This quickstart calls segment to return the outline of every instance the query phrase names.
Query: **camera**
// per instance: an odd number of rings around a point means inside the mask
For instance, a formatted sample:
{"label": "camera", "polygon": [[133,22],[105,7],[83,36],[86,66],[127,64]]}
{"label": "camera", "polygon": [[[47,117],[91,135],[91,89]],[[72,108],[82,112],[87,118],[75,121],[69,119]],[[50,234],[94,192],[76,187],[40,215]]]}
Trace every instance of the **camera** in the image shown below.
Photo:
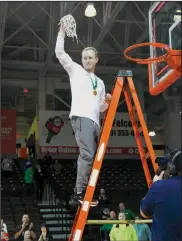
{"label": "camera", "polygon": [[[181,160],[181,157],[179,157],[181,154],[181,149],[177,149],[169,153],[164,156],[162,156],[156,157],[155,162],[156,163],[158,164],[158,169],[156,173],[159,176],[162,171],[166,171],[164,173],[163,179],[169,179],[167,178],[171,175],[175,175],[180,171],[177,169],[180,169],[179,166],[179,160]],[[178,161],[176,161],[177,159]]]}
{"label": "camera", "polygon": [[158,169],[156,173],[157,175],[161,175],[159,174],[163,171],[166,171],[167,170],[169,158],[166,156],[158,156],[157,158],[156,156],[155,163],[159,164],[158,165]]}
{"label": "camera", "polygon": [[157,157],[156,158],[155,163],[157,163],[159,167],[163,168],[162,169],[162,170],[166,170],[167,168],[168,158],[167,158],[164,156],[159,156]]}

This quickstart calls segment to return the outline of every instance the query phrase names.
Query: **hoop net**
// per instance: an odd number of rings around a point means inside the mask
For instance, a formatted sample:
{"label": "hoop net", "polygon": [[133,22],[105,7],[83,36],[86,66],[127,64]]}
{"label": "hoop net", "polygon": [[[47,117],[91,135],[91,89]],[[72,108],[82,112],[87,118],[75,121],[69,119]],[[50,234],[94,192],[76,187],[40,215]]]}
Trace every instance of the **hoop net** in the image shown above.
{"label": "hoop net", "polygon": [[74,36],[76,39],[78,44],[78,41],[76,31],[76,22],[73,16],[71,15],[67,15],[62,18],[61,19],[59,24],[61,28],[63,28],[65,30],[66,34],[68,37],[72,37],[74,41]]}

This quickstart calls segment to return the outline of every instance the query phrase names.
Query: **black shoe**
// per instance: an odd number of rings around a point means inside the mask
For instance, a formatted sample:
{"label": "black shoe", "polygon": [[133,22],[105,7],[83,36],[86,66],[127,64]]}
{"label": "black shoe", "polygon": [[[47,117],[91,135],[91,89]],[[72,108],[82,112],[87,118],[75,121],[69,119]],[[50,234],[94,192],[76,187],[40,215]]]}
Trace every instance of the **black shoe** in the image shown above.
{"label": "black shoe", "polygon": [[[72,206],[79,206],[83,204],[84,197],[84,193],[79,193],[81,194],[74,194],[71,198],[69,202],[69,205]],[[92,200],[91,205],[91,207],[96,207],[98,205],[98,201],[96,200]]]}

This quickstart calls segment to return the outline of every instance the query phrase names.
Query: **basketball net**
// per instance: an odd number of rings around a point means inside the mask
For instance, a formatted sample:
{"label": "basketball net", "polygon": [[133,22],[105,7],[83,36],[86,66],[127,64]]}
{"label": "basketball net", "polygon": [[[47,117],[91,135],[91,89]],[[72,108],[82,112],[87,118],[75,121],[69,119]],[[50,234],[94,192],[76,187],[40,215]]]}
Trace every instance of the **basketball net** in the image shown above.
{"label": "basketball net", "polygon": [[72,37],[74,41],[74,37],[76,38],[77,42],[78,45],[78,41],[76,31],[76,22],[73,16],[71,15],[67,15],[62,18],[61,19],[59,24],[61,29],[62,27],[65,30],[66,34],[68,37]]}

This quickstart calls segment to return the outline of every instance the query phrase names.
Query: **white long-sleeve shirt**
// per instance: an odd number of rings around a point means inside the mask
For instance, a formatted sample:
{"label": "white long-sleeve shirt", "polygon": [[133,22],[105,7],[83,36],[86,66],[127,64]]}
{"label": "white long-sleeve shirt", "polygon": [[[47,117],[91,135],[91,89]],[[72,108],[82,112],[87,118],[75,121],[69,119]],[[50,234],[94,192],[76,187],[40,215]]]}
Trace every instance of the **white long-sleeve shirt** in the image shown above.
{"label": "white long-sleeve shirt", "polygon": [[71,88],[72,98],[70,117],[74,116],[85,117],[90,119],[97,123],[100,127],[100,112],[104,112],[108,108],[108,104],[104,102],[105,98],[105,86],[102,80],[96,76],[98,84],[96,89],[97,95],[93,95],[93,88],[91,78],[95,80],[95,74],[87,72],[83,67],[72,60],[70,56],[66,53],[64,49],[64,45],[65,33],[61,30],[60,30],[57,37],[56,47],[55,50],[56,56],[63,67],[67,72],[69,76]]}
{"label": "white long-sleeve shirt", "polygon": [[7,233],[8,231],[7,230],[7,226],[4,222],[1,228],[1,232]]}

